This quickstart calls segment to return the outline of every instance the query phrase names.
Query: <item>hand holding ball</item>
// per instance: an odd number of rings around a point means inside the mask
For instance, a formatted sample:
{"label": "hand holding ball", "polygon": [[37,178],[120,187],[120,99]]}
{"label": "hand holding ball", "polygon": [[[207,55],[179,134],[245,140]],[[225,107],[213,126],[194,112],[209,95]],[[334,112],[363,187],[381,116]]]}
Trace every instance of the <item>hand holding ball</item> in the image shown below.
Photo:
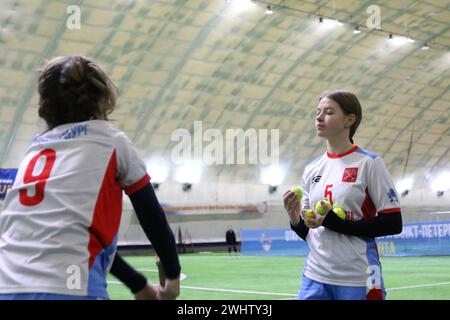
{"label": "hand holding ball", "polygon": [[346,212],[341,206],[337,205],[336,205],[333,207],[333,211],[340,219],[345,220],[346,220]]}
{"label": "hand holding ball", "polygon": [[292,225],[297,225],[299,222],[301,218],[300,211],[301,207],[301,203],[303,195],[301,188],[294,186],[289,189],[283,196],[284,207],[288,214]]}
{"label": "hand holding ball", "polygon": [[301,188],[294,186],[296,187],[292,187],[291,190],[293,192],[296,194],[299,201],[301,203],[303,195],[303,190],[302,192]]}
{"label": "hand holding ball", "polygon": [[[327,212],[328,211],[326,207],[324,206],[322,206],[321,201],[318,201],[315,205],[315,210],[318,214],[323,215],[325,215]],[[325,199],[323,200],[321,200],[325,203],[331,208],[332,206],[329,200]]]}
{"label": "hand holding ball", "polygon": [[306,209],[305,216],[312,219],[315,217],[313,211],[311,209],[308,209],[307,211]]}
{"label": "hand holding ball", "polygon": [[309,209],[304,212],[304,221],[305,225],[309,228],[315,228],[319,226],[314,222],[316,217],[316,216],[313,211],[314,210]]}

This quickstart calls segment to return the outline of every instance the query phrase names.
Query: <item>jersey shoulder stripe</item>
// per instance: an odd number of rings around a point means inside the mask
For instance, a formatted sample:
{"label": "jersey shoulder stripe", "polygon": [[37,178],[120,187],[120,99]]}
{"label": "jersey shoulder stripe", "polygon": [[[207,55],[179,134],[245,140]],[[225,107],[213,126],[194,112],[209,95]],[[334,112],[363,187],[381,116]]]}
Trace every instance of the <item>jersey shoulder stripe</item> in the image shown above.
{"label": "jersey shoulder stripe", "polygon": [[375,159],[379,157],[380,156],[376,154],[368,151],[361,148],[359,148],[355,151],[357,152],[365,155],[371,157],[369,158]]}

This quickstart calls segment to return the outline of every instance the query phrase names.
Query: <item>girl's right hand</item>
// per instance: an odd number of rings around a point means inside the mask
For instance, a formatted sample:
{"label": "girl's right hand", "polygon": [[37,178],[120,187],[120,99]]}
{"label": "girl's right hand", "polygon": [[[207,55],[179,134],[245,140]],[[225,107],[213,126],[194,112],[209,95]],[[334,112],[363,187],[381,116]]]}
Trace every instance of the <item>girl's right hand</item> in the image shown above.
{"label": "girl's right hand", "polygon": [[299,224],[301,219],[300,212],[300,203],[298,200],[297,196],[293,191],[289,190],[283,194],[283,197],[284,207],[288,214],[290,219],[290,223],[294,226],[298,225]]}
{"label": "girl's right hand", "polygon": [[157,294],[157,300],[173,300],[180,295],[180,276],[174,279],[170,279],[166,278],[165,271],[160,260],[159,256],[157,254],[156,259],[156,263],[158,270],[160,286],[159,286]]}
{"label": "girl's right hand", "polygon": [[180,277],[176,277],[178,278],[172,279],[165,278],[165,283],[163,287],[161,286],[159,287],[157,299],[160,300],[174,300],[179,296],[180,292]]}

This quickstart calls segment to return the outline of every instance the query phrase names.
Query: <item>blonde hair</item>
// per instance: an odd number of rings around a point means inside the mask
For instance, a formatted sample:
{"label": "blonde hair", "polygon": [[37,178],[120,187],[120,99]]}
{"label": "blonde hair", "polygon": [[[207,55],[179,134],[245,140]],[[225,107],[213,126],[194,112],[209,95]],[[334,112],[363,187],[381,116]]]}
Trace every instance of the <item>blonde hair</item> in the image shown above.
{"label": "blonde hair", "polygon": [[117,90],[114,84],[102,69],[90,58],[80,55],[72,55],[70,56],[56,57],[49,61],[39,73],[38,83],[39,101],[39,116],[45,120],[49,129],[66,123],[86,121],[92,119],[102,119],[107,120],[107,115],[113,111],[116,103],[117,95]]}

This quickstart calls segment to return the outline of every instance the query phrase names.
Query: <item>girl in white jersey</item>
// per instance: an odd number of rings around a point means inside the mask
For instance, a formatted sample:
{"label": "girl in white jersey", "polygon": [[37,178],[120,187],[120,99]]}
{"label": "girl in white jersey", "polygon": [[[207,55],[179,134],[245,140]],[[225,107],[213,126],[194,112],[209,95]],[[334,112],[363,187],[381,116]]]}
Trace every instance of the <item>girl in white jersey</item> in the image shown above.
{"label": "girl in white jersey", "polygon": [[[0,218],[0,299],[107,299],[106,278],[109,271],[125,282],[138,299],[173,299],[179,294],[180,268],[174,237],[150,183],[150,179],[143,162],[129,139],[107,121],[107,115],[113,111],[116,101],[116,89],[111,80],[94,61],[83,55],[53,58],[40,72],[38,81],[39,103],[39,115],[46,123],[49,130],[34,138],[19,168],[13,188],[8,192]],[[160,286],[153,286],[116,254],[118,233],[122,210],[122,194],[124,190],[129,196],[141,225],[158,255],[165,278]]]}
{"label": "girl in white jersey", "polygon": [[[303,196],[302,203],[298,201],[295,192],[289,191],[283,195],[285,209],[289,213],[291,228],[308,244],[310,251],[306,260],[298,299],[320,299],[333,300],[350,299],[354,300],[369,299],[385,299],[385,292],[375,237],[400,233],[402,229],[401,211],[396,191],[389,173],[381,157],[358,147],[353,142],[353,137],[362,118],[362,108],[357,98],[352,92],[342,91],[331,91],[320,97],[315,120],[315,125],[318,136],[325,138],[327,142],[327,152],[307,166],[304,171],[302,181]],[[324,200],[328,200],[333,205],[342,207],[345,211],[345,219],[338,217]],[[324,215],[317,214],[316,205],[319,201],[326,210]],[[313,214],[305,214],[308,209],[312,210]]]}

